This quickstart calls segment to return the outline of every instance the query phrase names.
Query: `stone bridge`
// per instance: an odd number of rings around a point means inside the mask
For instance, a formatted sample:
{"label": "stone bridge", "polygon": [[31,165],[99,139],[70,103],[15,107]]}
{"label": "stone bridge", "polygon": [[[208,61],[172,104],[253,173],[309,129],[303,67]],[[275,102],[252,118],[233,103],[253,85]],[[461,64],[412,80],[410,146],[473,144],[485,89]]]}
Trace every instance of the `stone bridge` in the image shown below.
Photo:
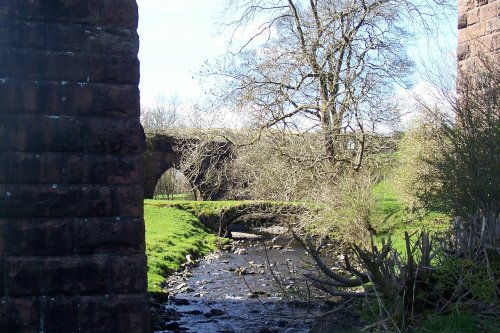
{"label": "stone bridge", "polygon": [[[0,0],[0,308],[0,332],[123,332],[150,333],[143,214],[143,167],[141,159],[145,148],[145,140],[140,124],[138,40],[137,31],[138,13],[136,0]],[[479,52],[500,52],[499,0],[459,0],[459,57],[462,63]]]}
{"label": "stone bridge", "polygon": [[[147,134],[146,145],[146,150],[143,156],[144,165],[143,169],[144,185],[144,194],[145,198],[153,198],[156,185],[161,176],[170,168],[174,168],[178,169],[183,155],[184,147],[190,151],[201,142],[196,139],[189,139],[163,134]],[[205,149],[200,155],[192,159],[192,170],[188,170],[187,178],[193,190],[193,193],[196,200],[215,200],[221,197],[224,193],[225,186],[224,181],[220,179],[216,182],[210,180],[207,176],[207,172],[211,167],[214,172],[222,171],[225,161],[233,158],[232,144],[227,142],[213,141],[203,142]]]}

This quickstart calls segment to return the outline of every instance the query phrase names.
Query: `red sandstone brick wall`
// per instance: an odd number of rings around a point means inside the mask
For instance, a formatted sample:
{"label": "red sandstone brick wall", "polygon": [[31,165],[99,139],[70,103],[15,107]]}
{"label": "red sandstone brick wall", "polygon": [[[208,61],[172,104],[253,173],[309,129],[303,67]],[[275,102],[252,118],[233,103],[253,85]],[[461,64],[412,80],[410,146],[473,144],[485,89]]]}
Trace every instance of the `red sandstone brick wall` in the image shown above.
{"label": "red sandstone brick wall", "polygon": [[500,0],[459,0],[459,5],[458,30],[459,28],[457,54],[460,66],[462,68],[473,62],[475,57],[483,55],[489,55],[498,58],[500,51]]}
{"label": "red sandstone brick wall", "polygon": [[146,262],[144,246],[142,171],[141,154],[144,148],[144,139],[139,119],[137,8],[135,0],[0,0],[0,332],[149,332],[149,312],[146,294]]}

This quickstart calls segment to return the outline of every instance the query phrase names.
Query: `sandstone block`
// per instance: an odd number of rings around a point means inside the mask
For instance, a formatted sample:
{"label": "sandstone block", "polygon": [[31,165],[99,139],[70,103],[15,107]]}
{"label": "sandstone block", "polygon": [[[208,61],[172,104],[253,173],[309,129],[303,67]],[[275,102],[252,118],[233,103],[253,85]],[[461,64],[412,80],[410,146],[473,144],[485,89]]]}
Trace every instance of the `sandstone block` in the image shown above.
{"label": "sandstone block", "polygon": [[5,246],[5,252],[7,256],[15,256],[21,254],[28,256],[49,256],[72,255],[75,247],[74,230],[74,221],[71,219],[10,219],[5,221],[5,230],[8,236],[7,242]]}
{"label": "sandstone block", "polygon": [[[9,6],[16,9],[15,16],[17,19],[36,22],[43,21],[63,23],[86,24],[100,26],[115,26],[113,27],[137,29],[137,6],[135,0],[52,0],[48,2],[45,0],[31,0],[29,1],[17,1]],[[5,15],[14,16],[13,10],[6,12]],[[3,0],[5,2],[10,0]]]}
{"label": "sandstone block", "polygon": [[134,56],[126,57],[107,56],[103,57],[95,56],[89,58],[89,82],[117,84],[138,85],[139,83],[139,61],[135,55]]}
{"label": "sandstone block", "polygon": [[113,192],[113,201],[114,205],[113,210],[117,216],[122,216],[142,218],[144,210],[143,199],[143,188],[141,183],[140,185],[122,186],[116,187]]}
{"label": "sandstone block", "polygon": [[37,258],[30,258],[16,257],[14,258],[6,258],[5,265],[6,289],[8,297],[39,295],[42,293],[43,279],[43,263]]}
{"label": "sandstone block", "polygon": [[69,184],[133,184],[142,182],[142,173],[140,160],[140,156],[136,155],[127,155],[123,156],[109,155],[85,155],[75,154],[66,156],[66,161],[63,168],[65,172],[63,178],[63,182]]}
{"label": "sandstone block", "polygon": [[55,184],[51,185],[4,185],[0,186],[0,216],[15,218],[46,218],[69,217],[98,217],[115,216],[119,215],[119,209],[113,205],[112,190],[109,186],[71,185],[62,185]]}
{"label": "sandstone block", "polygon": [[486,21],[490,19],[495,18],[500,14],[500,3],[496,2],[494,3],[485,4],[484,6],[480,7],[480,20],[482,21]]}
{"label": "sandstone block", "polygon": [[147,299],[145,295],[111,295],[107,296],[97,296],[81,297],[80,302],[79,314],[81,327],[80,328],[82,332],[104,333],[108,333],[111,327],[113,332],[122,333],[127,333],[131,332],[138,333],[149,333],[149,307]]}
{"label": "sandstone block", "polygon": [[464,13],[476,7],[476,0],[458,0],[458,3],[459,13]]}
{"label": "sandstone block", "polygon": [[130,294],[143,292],[147,290],[147,269],[146,256],[143,254],[132,255],[120,256],[116,255],[111,257],[111,274],[112,278],[111,283],[114,292],[119,293]]}
{"label": "sandstone block", "polygon": [[108,256],[72,256],[74,257],[46,258],[43,269],[44,293],[48,295],[63,294],[67,295],[104,294],[108,292],[108,267]]}
{"label": "sandstone block", "polygon": [[55,296],[53,297],[47,297],[45,302],[44,327],[44,332],[58,332],[62,333],[67,332],[78,332],[78,299],[73,297]]}
{"label": "sandstone block", "polygon": [[0,37],[4,38],[5,43],[12,47],[23,49],[45,49],[47,45],[47,24],[42,22],[43,23],[35,23],[16,21],[14,22],[5,22],[9,27],[9,28],[5,35]]}
{"label": "sandstone block", "polygon": [[0,183],[9,184],[53,184],[60,183],[62,179],[62,156],[59,154],[52,154],[50,153],[40,154],[9,152],[0,152],[0,159],[2,162],[0,165]]}
{"label": "sandstone block", "polygon": [[4,332],[29,333],[39,332],[41,327],[39,314],[40,310],[40,303],[38,299],[34,298],[7,298],[4,302],[0,302],[0,329],[5,329],[1,331]]}
{"label": "sandstone block", "polygon": [[492,35],[492,51],[493,51],[497,52],[500,51],[500,32],[498,32]]}
{"label": "sandstone block", "polygon": [[7,73],[8,78],[31,80],[68,81],[72,81],[87,82],[89,70],[88,65],[88,57],[70,52],[56,53],[46,50],[41,51],[29,50],[20,50],[18,49],[9,51],[10,61]]}
{"label": "sandstone block", "polygon": [[8,54],[4,49],[0,49],[0,82],[7,78],[8,69],[9,65],[9,59]]}
{"label": "sandstone block", "polygon": [[0,105],[0,114],[10,113],[18,115],[24,114],[37,115],[60,115],[62,107],[61,94],[61,87],[60,82],[35,82],[8,80],[0,81],[0,99],[2,102]]}
{"label": "sandstone block", "polygon": [[0,115],[0,132],[3,133],[3,139],[0,143],[0,151],[39,152],[83,152],[88,131],[88,125],[80,119],[74,117],[52,116],[48,116]]}
{"label": "sandstone block", "polygon": [[500,19],[494,19],[492,20],[488,20],[486,23],[486,33],[489,34],[500,31]]}
{"label": "sandstone block", "polygon": [[0,19],[13,18],[15,14],[14,9],[13,2],[12,4],[13,0],[0,0]]}
{"label": "sandstone block", "polygon": [[475,8],[467,12],[467,26],[471,26],[479,22],[480,21],[480,17],[479,8]]}
{"label": "sandstone block", "polygon": [[84,85],[74,84],[68,84],[62,87],[64,103],[64,115],[98,116],[135,117],[139,116],[140,110],[139,89],[135,86],[106,85],[102,84],[88,84]]}
{"label": "sandstone block", "polygon": [[470,55],[470,49],[469,44],[465,43],[466,44],[459,45],[457,49],[457,59],[460,61],[465,59],[469,57]]}
{"label": "sandstone block", "polygon": [[143,130],[137,118],[109,118],[105,119],[97,118],[90,118],[87,123],[88,129],[87,146],[86,151],[94,153],[116,154],[114,153],[127,154],[143,153],[144,149],[144,141],[145,139]]}
{"label": "sandstone block", "polygon": [[[1,298],[2,298],[6,296],[5,283],[5,279],[3,275],[2,274],[2,278],[0,280],[0,305],[2,301]],[[5,261],[3,255],[1,255],[0,258],[0,272],[5,272]],[[2,318],[1,309],[0,312],[0,327],[1,329]],[[0,230],[1,232],[1,228]],[[1,304],[0,306],[1,308]]]}
{"label": "sandstone block", "polygon": [[143,219],[133,219],[117,217],[111,218],[100,218],[78,219],[75,222],[75,231],[76,253],[81,255],[105,253],[127,254],[136,253],[144,253],[144,236],[145,232]]}

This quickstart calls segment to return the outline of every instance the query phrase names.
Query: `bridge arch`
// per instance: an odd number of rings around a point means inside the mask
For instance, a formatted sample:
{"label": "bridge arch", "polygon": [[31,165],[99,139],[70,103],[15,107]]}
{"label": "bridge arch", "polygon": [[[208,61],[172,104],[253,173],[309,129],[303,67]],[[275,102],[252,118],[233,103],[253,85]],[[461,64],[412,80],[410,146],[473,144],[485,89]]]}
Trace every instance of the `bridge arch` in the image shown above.
{"label": "bridge arch", "polygon": [[[143,156],[143,174],[144,194],[145,198],[153,198],[156,185],[163,174],[171,168],[180,169],[180,164],[183,157],[183,149],[178,149],[188,142],[192,145],[202,142],[197,139],[191,139],[181,138],[165,134],[147,134],[146,145],[146,150]],[[226,185],[223,180],[216,183],[212,182],[207,179],[207,171],[211,168],[218,168],[222,171],[225,163],[234,157],[234,153],[232,148],[232,144],[225,142],[212,141],[207,143],[214,148],[213,150],[216,155],[208,155],[197,161],[196,171],[184,174],[192,187],[194,199],[199,201],[206,200],[216,200],[223,197]],[[211,157],[217,157],[215,160]]]}

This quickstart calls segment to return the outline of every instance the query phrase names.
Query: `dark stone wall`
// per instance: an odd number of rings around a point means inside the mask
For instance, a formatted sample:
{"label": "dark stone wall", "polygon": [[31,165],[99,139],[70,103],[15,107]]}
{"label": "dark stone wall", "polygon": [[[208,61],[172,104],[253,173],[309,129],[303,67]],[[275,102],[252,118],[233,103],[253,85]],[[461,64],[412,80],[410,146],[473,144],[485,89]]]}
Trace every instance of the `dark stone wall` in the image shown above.
{"label": "dark stone wall", "polygon": [[137,22],[138,18],[136,0],[0,0],[0,332],[149,332],[149,312],[146,290],[147,286],[143,212],[142,164],[141,157],[144,147],[144,136],[139,121],[139,76]]}

